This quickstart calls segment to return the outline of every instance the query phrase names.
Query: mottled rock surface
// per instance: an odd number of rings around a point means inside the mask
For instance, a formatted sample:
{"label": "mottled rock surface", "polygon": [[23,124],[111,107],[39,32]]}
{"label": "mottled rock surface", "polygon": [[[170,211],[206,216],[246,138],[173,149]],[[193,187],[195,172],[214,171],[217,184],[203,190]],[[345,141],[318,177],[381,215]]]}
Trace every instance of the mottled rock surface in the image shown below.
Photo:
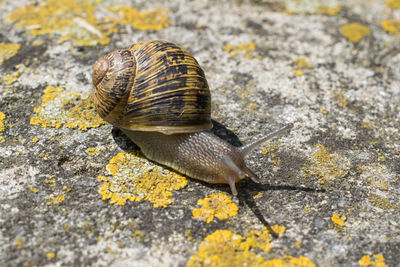
{"label": "mottled rock surface", "polygon": [[[400,0],[341,1],[294,0],[168,1],[112,1],[90,0],[56,1],[0,0],[0,265],[5,266],[74,265],[119,266],[400,266]],[[97,58],[112,50],[125,47],[133,43],[153,39],[167,40],[178,44],[192,53],[206,73],[212,96],[213,131],[229,142],[239,145],[290,122],[296,126],[290,132],[263,145],[247,158],[248,165],[261,177],[262,183],[257,184],[247,179],[238,184],[239,197],[233,198],[228,186],[209,185],[189,178],[147,160],[121,132],[98,118],[93,106],[91,76],[92,67]]]}

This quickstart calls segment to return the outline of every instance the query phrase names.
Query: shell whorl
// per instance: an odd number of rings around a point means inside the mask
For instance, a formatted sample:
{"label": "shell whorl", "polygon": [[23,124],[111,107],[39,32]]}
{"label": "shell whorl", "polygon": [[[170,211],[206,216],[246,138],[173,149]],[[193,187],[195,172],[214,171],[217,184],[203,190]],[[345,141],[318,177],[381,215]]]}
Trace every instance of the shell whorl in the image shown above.
{"label": "shell whorl", "polygon": [[103,119],[123,129],[143,131],[157,131],[168,134],[190,132],[195,132],[212,128],[210,115],[211,111],[211,96],[204,73],[195,59],[186,51],[174,44],[164,41],[150,41],[135,44],[126,49],[114,51],[99,59],[95,66],[93,74],[93,82],[95,86],[95,98],[96,108]]}

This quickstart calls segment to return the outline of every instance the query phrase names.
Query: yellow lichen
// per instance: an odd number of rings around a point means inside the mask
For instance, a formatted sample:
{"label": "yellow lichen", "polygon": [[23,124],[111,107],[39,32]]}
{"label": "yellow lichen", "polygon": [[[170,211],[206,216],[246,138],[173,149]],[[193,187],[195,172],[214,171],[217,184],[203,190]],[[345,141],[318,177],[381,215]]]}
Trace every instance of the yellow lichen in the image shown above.
{"label": "yellow lichen", "polygon": [[317,177],[320,179],[321,185],[328,181],[331,181],[337,178],[343,178],[346,174],[348,166],[348,163],[343,159],[337,155],[329,153],[329,148],[327,148],[321,144],[316,144],[315,149],[312,153],[310,158],[305,162],[303,169],[304,173],[304,177]]}
{"label": "yellow lichen", "polygon": [[231,56],[235,56],[239,54],[243,54],[244,55],[248,58],[250,59],[254,57],[253,51],[255,51],[256,47],[254,43],[255,42],[250,42],[246,43],[242,43],[238,45],[236,45],[228,44],[223,47],[223,51],[224,50],[230,54]]}
{"label": "yellow lichen", "polygon": [[154,207],[165,207],[173,202],[172,198],[172,191],[180,189],[187,185],[187,179],[184,177],[173,172],[157,166],[145,159],[141,157],[136,153],[119,153],[112,158],[107,166],[107,169],[113,177],[109,178],[104,176],[98,176],[99,181],[103,182],[99,191],[103,200],[109,199],[111,204],[125,205],[126,201],[138,201],[147,200],[154,204]]}
{"label": "yellow lichen", "polygon": [[5,127],[4,122],[6,117],[4,113],[2,112],[0,112],[0,132],[4,131]]}
{"label": "yellow lichen", "polygon": [[91,0],[47,0],[33,4],[29,4],[21,8],[14,11],[8,18],[11,22],[16,22],[17,25],[29,29],[33,35],[52,34],[60,35],[59,41],[63,42],[71,39],[76,45],[81,46],[87,45],[92,46],[98,44],[107,44],[110,40],[108,36],[113,32],[116,32],[115,25],[99,21],[95,16],[96,7]]}
{"label": "yellow lichen", "polygon": [[30,186],[29,190],[34,193],[37,193],[39,190],[37,188],[31,187]]}
{"label": "yellow lichen", "polygon": [[99,148],[95,147],[90,147],[85,150],[85,151],[87,155],[92,156],[96,156],[100,154],[100,152]]}
{"label": "yellow lichen", "polygon": [[384,30],[391,34],[400,34],[400,20],[385,20],[381,22],[381,25]]}
{"label": "yellow lichen", "polygon": [[156,10],[148,12],[141,12],[138,10],[129,6],[119,5],[112,7],[108,8],[108,10],[114,13],[113,16],[110,16],[105,19],[106,21],[110,21],[115,24],[130,24],[134,29],[143,30],[160,30],[172,24],[168,16],[169,10]]}
{"label": "yellow lichen", "polygon": [[394,203],[392,204],[388,199],[381,197],[377,195],[372,195],[372,194],[368,196],[368,198],[372,205],[385,211],[387,211],[391,209],[398,209],[400,204],[398,203]]}
{"label": "yellow lichen", "polygon": [[34,138],[31,140],[33,143],[36,143],[40,140],[38,138]]}
{"label": "yellow lichen", "polygon": [[340,6],[332,7],[320,6],[318,9],[317,13],[319,14],[323,14],[331,16],[333,16],[337,14],[341,11],[341,7]]}
{"label": "yellow lichen", "polygon": [[4,137],[3,137],[1,132],[4,131],[5,127],[4,120],[5,122],[6,117],[4,113],[2,112],[0,112],[0,143],[4,143],[5,141]]}
{"label": "yellow lichen", "polygon": [[266,146],[265,144],[262,154],[270,156],[269,157],[269,161],[273,164],[277,166],[279,165],[281,161],[280,157],[276,156],[276,155],[274,152],[281,146],[281,142],[280,141],[276,141],[272,143],[268,143]]}
{"label": "yellow lichen", "polygon": [[16,54],[20,48],[20,44],[8,43],[10,44],[0,43],[0,64],[4,63],[3,62]]}
{"label": "yellow lichen", "polygon": [[47,254],[46,252],[46,257],[49,259],[51,259],[55,257],[55,253],[53,252],[48,252]]}
{"label": "yellow lichen", "polygon": [[53,195],[54,194],[50,195],[50,199],[51,203],[56,204],[58,204],[64,201],[65,199],[65,194],[59,194]]}
{"label": "yellow lichen", "polygon": [[323,14],[332,16],[335,15],[341,11],[341,8],[335,0],[329,1],[320,1],[298,0],[284,0],[285,5],[286,9],[285,12],[291,14]]}
{"label": "yellow lichen", "polygon": [[261,192],[256,193],[258,194],[253,195],[253,199],[263,198],[261,197],[263,197],[263,193]]}
{"label": "yellow lichen", "polygon": [[388,8],[395,9],[400,8],[400,0],[386,0],[386,5]]}
{"label": "yellow lichen", "polygon": [[[310,260],[302,256],[298,258],[286,256],[282,259],[274,259],[266,261],[264,259],[261,255],[257,255],[255,251],[260,250],[264,252],[270,251],[272,247],[271,243],[272,239],[268,231],[265,227],[263,231],[255,230],[250,231],[247,235],[243,236],[232,232],[228,230],[218,230],[206,237],[200,245],[197,253],[191,257],[188,263],[187,267],[202,266],[218,266],[222,267],[229,266],[297,266],[304,266],[311,267],[315,266]],[[286,228],[284,227],[276,225],[271,228],[278,234],[282,235]]]}
{"label": "yellow lichen", "polygon": [[99,126],[106,123],[100,118],[95,110],[93,101],[91,97],[85,96],[75,92],[67,92],[64,88],[49,86],[48,85],[41,99],[42,101],[40,106],[34,109],[34,112],[38,114],[30,119],[30,123],[33,125],[40,125],[43,127],[53,127],[58,129],[63,125],[69,128],[77,128],[80,130],[85,130],[88,128],[100,127]]}
{"label": "yellow lichen", "polygon": [[213,222],[214,216],[220,220],[228,219],[230,217],[236,216],[238,212],[238,208],[236,204],[232,202],[230,198],[226,194],[220,193],[216,193],[218,194],[213,194],[206,198],[198,200],[198,204],[202,206],[202,208],[193,209],[193,217],[196,219],[201,220],[207,223]]}
{"label": "yellow lichen", "polygon": [[337,225],[340,226],[344,226],[344,221],[345,217],[335,213],[331,218],[332,222],[333,222]]}
{"label": "yellow lichen", "polygon": [[371,31],[368,27],[365,26],[358,23],[349,23],[351,24],[346,24],[341,27],[340,29],[340,33],[346,38],[350,41],[356,43],[366,36],[370,35]]}
{"label": "yellow lichen", "polygon": [[292,71],[294,72],[293,73],[298,75],[301,76],[304,74],[303,69],[307,68],[308,69],[312,69],[312,65],[303,57],[300,57],[293,60],[293,64],[296,65],[296,69]]}
{"label": "yellow lichen", "polygon": [[344,92],[334,92],[334,100],[337,105],[342,108],[346,108],[348,104],[348,98],[342,93]]}
{"label": "yellow lichen", "polygon": [[6,75],[3,79],[6,84],[9,85],[13,84],[16,80],[17,82],[19,75],[20,77],[20,73],[21,72],[17,71],[12,74]]}
{"label": "yellow lichen", "polygon": [[24,240],[23,238],[17,238],[15,241],[15,243],[18,249],[22,249],[23,248]]}
{"label": "yellow lichen", "polygon": [[383,255],[379,254],[374,254],[373,256],[374,260],[371,259],[370,255],[365,255],[359,260],[359,264],[362,266],[371,266],[380,267],[384,267],[386,266],[385,261]]}

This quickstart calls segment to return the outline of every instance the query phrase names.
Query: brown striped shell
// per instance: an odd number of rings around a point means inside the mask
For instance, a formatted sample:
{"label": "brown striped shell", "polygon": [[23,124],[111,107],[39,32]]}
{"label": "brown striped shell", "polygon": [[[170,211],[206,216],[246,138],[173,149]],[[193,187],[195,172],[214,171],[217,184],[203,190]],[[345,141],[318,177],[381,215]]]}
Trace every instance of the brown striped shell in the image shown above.
{"label": "brown striped shell", "polygon": [[211,111],[211,96],[204,73],[195,59],[185,50],[172,43],[164,41],[149,41],[135,44],[126,49],[117,50],[102,57],[96,62],[92,76],[95,89],[94,97],[96,109],[102,118],[116,126],[125,129],[143,131],[156,131],[168,134],[178,133],[195,132],[212,128],[210,115]]}

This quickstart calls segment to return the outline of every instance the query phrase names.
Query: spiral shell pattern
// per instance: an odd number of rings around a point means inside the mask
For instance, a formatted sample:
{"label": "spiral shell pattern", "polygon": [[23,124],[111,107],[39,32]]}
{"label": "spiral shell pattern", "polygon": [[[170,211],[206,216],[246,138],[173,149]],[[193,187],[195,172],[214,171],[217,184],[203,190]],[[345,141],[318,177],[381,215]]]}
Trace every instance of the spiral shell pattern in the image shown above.
{"label": "spiral shell pattern", "polygon": [[203,71],[196,60],[185,50],[172,43],[164,41],[149,41],[135,44],[126,49],[118,50],[110,53],[99,59],[95,65],[93,73],[93,82],[95,86],[95,92],[94,96],[96,109],[102,118],[118,127],[125,129],[143,131],[156,131],[168,134],[191,132],[195,132],[212,128],[210,115],[211,111],[211,97],[207,82]]}

